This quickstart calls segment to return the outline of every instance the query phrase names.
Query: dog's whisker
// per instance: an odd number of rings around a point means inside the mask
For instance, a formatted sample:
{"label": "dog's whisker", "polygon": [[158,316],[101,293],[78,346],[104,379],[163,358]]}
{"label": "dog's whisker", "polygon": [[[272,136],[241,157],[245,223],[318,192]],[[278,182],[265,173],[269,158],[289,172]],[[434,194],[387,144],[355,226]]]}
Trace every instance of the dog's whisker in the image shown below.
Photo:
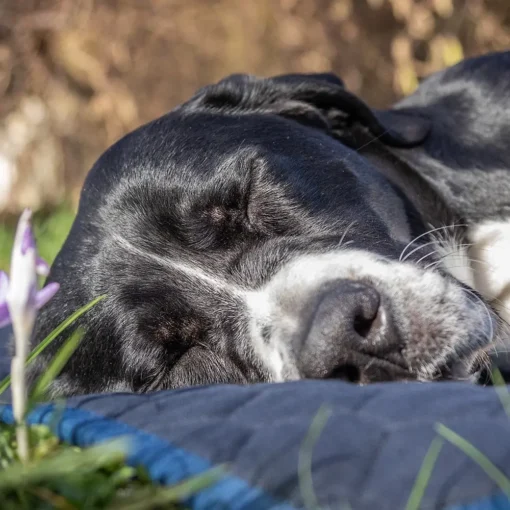
{"label": "dog's whisker", "polygon": [[[347,226],[343,233],[339,242],[338,247],[342,246],[342,244],[346,236],[350,230],[357,222],[357,220],[354,220]],[[343,246],[345,246],[349,243],[347,243]],[[352,241],[348,242],[351,243],[352,243]]]}
{"label": "dog's whisker", "polygon": [[506,354],[510,353],[510,348],[508,348],[502,349],[497,347],[497,345],[493,345],[491,346],[494,350],[493,351],[489,351],[489,354],[493,353],[497,355],[498,354]]}
{"label": "dog's whisker", "polygon": [[[385,129],[381,134],[370,139],[370,140],[359,147],[355,149],[353,149],[353,152],[357,153],[368,146],[377,141],[389,132],[389,130]],[[344,158],[340,161],[344,162],[348,161],[352,154],[353,153],[350,153]]]}
{"label": "dog's whisker", "polygon": [[490,372],[491,368],[491,361],[489,355],[484,351],[480,351],[475,357],[476,361],[481,365],[482,365],[482,368],[489,372]]}
{"label": "dog's whisker", "polygon": [[[510,312],[510,307],[506,306],[503,301],[497,298],[491,298],[489,301],[497,304],[498,309],[502,309]],[[474,272],[478,271],[477,269],[465,264],[460,264],[462,265],[447,266],[452,269],[461,268],[465,268],[470,269]],[[510,335],[510,324],[502,317],[498,316],[498,318],[508,329]],[[482,263],[485,261],[478,261],[475,259],[468,259],[468,261],[476,261]],[[430,267],[430,266],[426,266],[426,269]]]}
{"label": "dog's whisker", "polygon": [[[510,312],[510,308],[505,305],[504,305],[503,301],[497,298],[493,298],[489,301],[494,302],[496,302],[498,307]],[[507,323],[509,327],[510,327],[510,324]]]}
{"label": "dog's whisker", "polygon": [[[406,255],[401,261],[401,262],[405,262],[412,254],[421,249],[431,245],[437,244],[437,241],[435,240],[428,242],[419,246],[415,248]],[[432,252],[433,253],[436,251]]]}
{"label": "dog's whisker", "polygon": [[475,293],[475,292],[465,288],[461,288],[461,290],[471,295],[477,300],[478,300],[483,307],[484,307],[489,321],[490,331],[490,332],[487,339],[488,339],[488,343],[492,343],[494,338],[494,329],[492,316],[490,312],[488,307],[481,297]]}
{"label": "dog's whisker", "polygon": [[[433,250],[433,251],[428,253],[419,259],[416,263],[418,264],[424,260],[426,258],[437,253],[437,250]],[[428,266],[427,267],[428,269]]]}
{"label": "dog's whisker", "polygon": [[[455,249],[450,252],[443,255],[440,258],[437,262],[441,262],[444,258],[454,255],[458,252],[459,248],[460,248],[472,245],[470,244],[460,244],[455,247]],[[416,262],[418,264],[426,258],[438,252],[438,250],[433,250],[435,251],[430,252],[421,258]],[[407,257],[411,255],[417,249],[415,249],[405,257],[402,261],[403,263],[407,258]],[[437,242],[435,241],[431,242],[433,243],[427,243],[425,246],[428,244],[433,244]],[[459,254],[459,257],[463,258],[462,255]],[[430,267],[431,266],[427,266],[426,269]]]}
{"label": "dog's whisker", "polygon": [[[426,270],[431,267],[436,266],[442,263],[444,259],[455,254],[456,252],[455,250],[442,256],[441,256],[439,260],[433,262],[425,267]],[[473,262],[481,264],[485,264],[487,267],[492,265],[486,261],[484,261],[467,257],[464,259],[468,262]],[[475,271],[477,270],[471,266],[465,264],[461,264],[456,266],[449,265],[448,268],[466,268]],[[460,259],[465,257],[459,256]]]}
{"label": "dog's whisker", "polygon": [[435,228],[428,231],[416,237],[405,246],[401,253],[400,258],[399,256],[399,261],[402,261],[403,256],[407,249],[415,243],[419,239],[431,234],[435,232],[442,231],[453,228],[458,227],[465,227],[469,225],[463,224],[453,224],[449,225]]}

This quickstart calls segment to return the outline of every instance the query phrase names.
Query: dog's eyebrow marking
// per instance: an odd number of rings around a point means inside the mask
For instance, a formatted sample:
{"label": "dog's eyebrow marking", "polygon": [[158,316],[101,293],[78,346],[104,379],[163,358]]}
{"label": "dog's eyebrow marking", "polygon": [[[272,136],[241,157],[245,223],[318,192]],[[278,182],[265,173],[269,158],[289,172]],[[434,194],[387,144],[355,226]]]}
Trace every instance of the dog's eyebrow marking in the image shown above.
{"label": "dog's eyebrow marking", "polygon": [[113,234],[113,240],[120,245],[123,250],[129,252],[146,259],[150,259],[160,265],[172,270],[178,271],[195,280],[199,280],[203,283],[215,289],[219,289],[224,290],[238,297],[244,298],[246,294],[246,290],[236,285],[232,284],[213,275],[196,266],[191,266],[185,263],[169,260],[153,253],[147,252],[139,248],[118,234]]}

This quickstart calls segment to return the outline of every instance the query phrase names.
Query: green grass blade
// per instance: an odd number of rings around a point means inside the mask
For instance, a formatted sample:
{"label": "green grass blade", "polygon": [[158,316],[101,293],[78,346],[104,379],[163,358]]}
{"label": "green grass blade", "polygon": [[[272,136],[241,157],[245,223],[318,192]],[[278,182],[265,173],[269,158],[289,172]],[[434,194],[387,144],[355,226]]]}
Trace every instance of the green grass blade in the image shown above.
{"label": "green grass blade", "polygon": [[457,447],[480,466],[485,472],[500,488],[510,500],[510,479],[498,468],[490,461],[490,459],[474,446],[461,436],[439,422],[436,426],[436,431],[445,439]]}
{"label": "green grass blade", "polygon": [[496,392],[507,415],[510,419],[510,394],[507,387],[503,377],[501,373],[498,368],[494,367],[491,372],[491,376]]}
{"label": "green grass blade", "polygon": [[321,434],[331,414],[331,410],[325,406],[321,406],[314,418],[311,424],[308,432],[303,442],[299,452],[298,463],[298,477],[301,495],[304,503],[304,507],[309,510],[318,510],[320,507],[313,487],[312,462],[313,449]]}
{"label": "green grass blade", "polygon": [[204,473],[191,478],[172,487],[166,488],[147,487],[144,491],[139,491],[135,496],[130,494],[130,501],[123,504],[117,500],[110,508],[117,510],[145,510],[149,508],[161,507],[168,504],[180,502],[219,481],[226,471],[222,465],[209,470]]}
{"label": "green grass blade", "polygon": [[[96,298],[87,304],[77,310],[52,331],[45,339],[36,346],[27,358],[26,365],[30,363],[56,338],[68,327],[71,325],[80,317],[99,302],[107,296],[103,295]],[[8,388],[11,382],[11,376],[9,375],[3,379],[0,384],[0,395]]]}
{"label": "green grass blade", "polygon": [[414,484],[412,490],[405,508],[405,510],[418,510],[422,501],[426,488],[430,480],[437,459],[444,443],[444,439],[436,437],[431,443],[423,461]]}
{"label": "green grass blade", "polygon": [[83,329],[77,329],[71,336],[61,347],[44,372],[37,381],[30,396],[30,400],[32,403],[40,400],[44,397],[49,386],[53,380],[57,377],[79,345],[84,334]]}
{"label": "green grass blade", "polygon": [[102,295],[97,297],[82,307],[77,310],[66,319],[56,328],[41,342],[36,346],[27,358],[27,364],[34,360],[44,349],[68,327],[74,323],[77,319],[106,297],[106,295]]}
{"label": "green grass blade", "polygon": [[66,449],[55,455],[41,460],[34,464],[25,465],[18,463],[10,465],[8,469],[0,472],[0,490],[4,491],[8,489],[14,490],[71,475],[90,473],[105,466],[124,461],[129,443],[121,439],[109,443],[105,443],[83,450],[77,451],[70,449]]}

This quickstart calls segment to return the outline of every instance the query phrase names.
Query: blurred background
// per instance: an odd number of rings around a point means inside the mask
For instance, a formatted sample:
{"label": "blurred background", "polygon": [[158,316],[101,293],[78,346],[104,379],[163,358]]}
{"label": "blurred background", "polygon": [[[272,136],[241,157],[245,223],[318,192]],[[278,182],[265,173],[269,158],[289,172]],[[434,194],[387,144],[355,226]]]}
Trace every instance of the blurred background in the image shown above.
{"label": "blurred background", "polygon": [[191,95],[197,88],[237,71],[266,76],[287,72],[334,71],[344,79],[348,88],[379,108],[412,91],[423,77],[468,56],[510,48],[510,0],[0,0],[0,268],[7,268],[14,221],[22,208],[29,207],[37,211],[37,230],[41,253],[51,261],[69,230],[84,176],[98,156],[124,133],[164,113]]}

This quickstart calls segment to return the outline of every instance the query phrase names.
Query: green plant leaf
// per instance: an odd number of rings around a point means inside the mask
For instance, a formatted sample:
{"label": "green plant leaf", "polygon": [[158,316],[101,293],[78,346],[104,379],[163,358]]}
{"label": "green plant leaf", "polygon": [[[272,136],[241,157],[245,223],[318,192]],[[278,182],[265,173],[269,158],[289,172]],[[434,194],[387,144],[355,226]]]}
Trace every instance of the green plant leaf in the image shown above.
{"label": "green plant leaf", "polygon": [[510,479],[497,467],[491,462],[489,458],[485,455],[473,445],[461,436],[441,423],[437,423],[436,426],[436,431],[445,439],[457,447],[480,466],[485,472],[500,488],[510,500]]}
{"label": "green plant leaf", "polygon": [[424,495],[426,487],[428,484],[440,452],[444,443],[443,438],[435,437],[431,443],[423,461],[406,505],[405,510],[418,510]]}
{"label": "green plant leaf", "polygon": [[57,377],[79,345],[84,335],[84,330],[79,327],[64,343],[60,348],[46,369],[37,381],[30,396],[30,403],[38,402],[46,396],[47,390],[52,381]]}
{"label": "green plant leaf", "polygon": [[[97,297],[87,304],[77,310],[52,331],[46,338],[35,347],[27,358],[26,365],[30,364],[44,349],[68,327],[76,321],[80,317],[99,302],[107,296],[103,295]],[[0,395],[8,388],[11,382],[11,376],[7,375],[0,383]]]}
{"label": "green plant leaf", "polygon": [[14,490],[70,475],[90,473],[104,466],[124,460],[130,443],[125,439],[108,442],[83,450],[65,449],[55,455],[40,460],[36,463],[27,465],[16,463],[11,464],[9,468],[0,472],[0,490],[4,491],[8,489]]}
{"label": "green plant leaf", "polygon": [[129,502],[122,504],[118,500],[114,502],[110,508],[117,510],[146,510],[149,508],[159,507],[171,503],[177,503],[206,488],[217,482],[225,472],[225,466],[218,466],[169,488],[163,488],[147,487],[146,489],[138,491],[135,495],[131,495]]}
{"label": "green plant leaf", "polygon": [[312,472],[312,461],[313,449],[321,434],[331,414],[331,410],[324,405],[319,408],[312,422],[300,449],[298,459],[298,477],[301,495],[304,505],[307,510],[319,510],[320,508],[317,497],[314,490]]}
{"label": "green plant leaf", "polygon": [[510,394],[507,387],[503,377],[501,373],[497,367],[494,367],[491,372],[491,378],[494,384],[495,390],[506,413],[510,419]]}

